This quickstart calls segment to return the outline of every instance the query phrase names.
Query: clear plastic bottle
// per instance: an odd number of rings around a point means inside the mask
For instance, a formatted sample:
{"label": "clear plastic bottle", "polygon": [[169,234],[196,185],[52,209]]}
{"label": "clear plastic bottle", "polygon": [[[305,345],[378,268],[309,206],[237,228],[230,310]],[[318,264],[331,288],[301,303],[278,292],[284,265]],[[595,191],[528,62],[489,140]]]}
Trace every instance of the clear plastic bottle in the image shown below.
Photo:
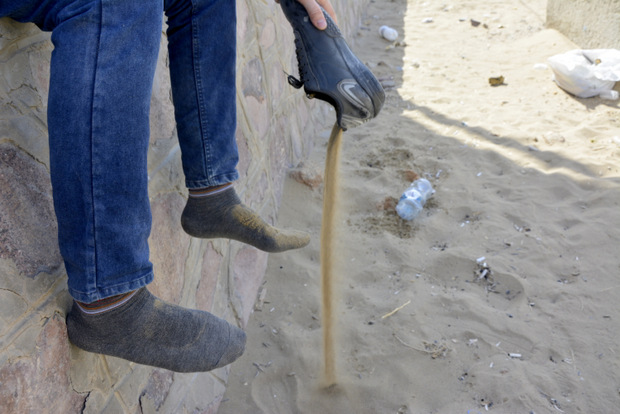
{"label": "clear plastic bottle", "polygon": [[382,37],[389,41],[395,41],[398,37],[398,32],[394,29],[388,26],[385,26],[385,25],[380,27],[379,32]]}
{"label": "clear plastic bottle", "polygon": [[399,216],[405,220],[411,220],[418,216],[418,215],[422,210],[425,203],[435,191],[429,181],[423,178],[416,180],[403,193],[396,207],[396,210]]}
{"label": "clear plastic bottle", "polygon": [[602,92],[599,94],[600,98],[610,100],[618,100],[620,96],[619,97],[619,92],[615,90],[606,90]]}

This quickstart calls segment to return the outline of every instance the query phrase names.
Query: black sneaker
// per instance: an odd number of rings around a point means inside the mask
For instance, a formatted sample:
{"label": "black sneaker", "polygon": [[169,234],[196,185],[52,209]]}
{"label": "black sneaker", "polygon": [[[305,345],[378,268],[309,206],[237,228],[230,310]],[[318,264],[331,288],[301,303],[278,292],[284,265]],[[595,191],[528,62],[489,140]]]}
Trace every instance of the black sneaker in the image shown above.
{"label": "black sneaker", "polygon": [[308,97],[324,100],[333,105],[336,109],[338,125],[344,130],[358,126],[377,116],[385,100],[385,94],[381,85],[369,69],[353,54],[336,25],[325,10],[322,10],[327,22],[327,29],[321,30],[314,27],[303,5],[296,0],[280,0],[281,6],[294,31],[297,57],[301,81],[289,75],[288,80],[291,85],[299,89],[303,86]]}

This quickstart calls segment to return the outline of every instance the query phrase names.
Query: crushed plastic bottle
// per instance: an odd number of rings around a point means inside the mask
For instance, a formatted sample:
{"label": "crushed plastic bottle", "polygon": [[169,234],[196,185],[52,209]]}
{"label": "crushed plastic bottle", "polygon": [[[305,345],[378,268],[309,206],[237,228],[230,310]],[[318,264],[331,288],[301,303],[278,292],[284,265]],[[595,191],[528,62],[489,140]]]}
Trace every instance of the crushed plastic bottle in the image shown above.
{"label": "crushed plastic bottle", "polygon": [[396,210],[399,216],[405,220],[412,220],[419,215],[422,210],[425,203],[435,191],[429,181],[423,178],[415,180],[403,193],[396,207]]}

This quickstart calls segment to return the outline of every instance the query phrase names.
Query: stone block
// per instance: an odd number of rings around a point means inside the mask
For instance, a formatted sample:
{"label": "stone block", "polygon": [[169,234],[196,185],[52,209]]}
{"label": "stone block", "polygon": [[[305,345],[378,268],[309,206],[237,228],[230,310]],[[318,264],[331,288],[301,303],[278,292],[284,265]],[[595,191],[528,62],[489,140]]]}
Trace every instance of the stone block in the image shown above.
{"label": "stone block", "polygon": [[47,133],[46,116],[49,76],[49,65],[52,48],[49,33],[43,33],[31,24],[21,24],[8,19],[0,19],[0,60],[2,68],[0,72],[0,106],[2,114],[0,118],[0,142],[7,141],[16,143],[33,158],[42,163],[47,164],[49,156],[47,144]]}
{"label": "stone block", "polygon": [[271,187],[275,195],[271,198],[279,205],[282,195],[284,185],[283,182],[286,170],[291,167],[290,160],[290,139],[281,133],[273,132],[270,143],[270,167]]}
{"label": "stone block", "polygon": [[0,290],[0,335],[4,334],[7,329],[24,313],[28,310],[28,303],[20,295],[13,291],[9,290]]}
{"label": "stone block", "polygon": [[70,358],[71,362],[70,371],[70,379],[76,392],[89,394],[88,400],[95,398],[93,392],[98,389],[103,392],[113,386],[115,382],[106,366],[107,364],[103,356],[97,354],[84,351],[74,346],[70,346]]}
{"label": "stone block", "polygon": [[236,2],[237,14],[237,39],[238,47],[241,52],[245,45],[251,42],[251,37],[253,33],[253,21],[250,20],[249,2],[240,0]]}
{"label": "stone block", "polygon": [[[139,412],[141,407],[142,398],[151,383],[153,372],[157,370],[152,367],[135,364],[133,366],[131,371],[117,382],[114,387],[115,391],[114,396],[121,404],[124,408],[124,412]],[[164,396],[160,396],[156,401]],[[153,381],[157,382],[158,378]],[[161,387],[165,389],[165,385]],[[156,388],[152,388],[154,391]]]}
{"label": "stone block", "polygon": [[261,141],[266,137],[270,124],[272,118],[270,112],[270,107],[265,100],[260,100],[253,96],[247,96],[243,105],[244,109],[244,113],[256,139]]}
{"label": "stone block", "polygon": [[265,100],[265,96],[262,83],[263,81],[263,72],[262,63],[258,58],[254,58],[246,62],[242,70],[242,82],[241,87],[244,97],[254,97],[260,104]]}
{"label": "stone block", "polygon": [[120,413],[124,413],[128,412],[118,399],[106,389],[101,392],[92,392],[88,397],[82,413],[80,414],[97,414]]}
{"label": "stone block", "polygon": [[242,128],[238,127],[236,131],[236,139],[238,148],[239,156],[239,161],[237,167],[239,173],[242,179],[247,176],[250,164],[252,157],[252,155],[248,146],[248,142],[246,136],[243,132]]}
{"label": "stone block", "polygon": [[[272,112],[275,114],[286,114],[291,108],[283,103],[285,94],[285,90],[290,88],[293,92],[294,88],[288,84],[287,75],[284,69],[279,61],[273,60],[269,62],[268,79],[269,96],[271,97]],[[281,116],[286,119],[286,115]]]}
{"label": "stone block", "polygon": [[214,303],[214,297],[217,291],[217,286],[219,277],[222,271],[222,262],[223,258],[222,255],[213,248],[213,243],[208,242],[203,257],[202,266],[200,274],[200,280],[196,292],[196,298],[195,300],[197,308],[202,310],[211,311]]}
{"label": "stone block", "polygon": [[[168,389],[168,394],[157,412],[164,413],[184,413],[215,414],[223,397],[225,391],[225,387],[221,380],[217,378],[211,373],[197,373],[195,374],[174,374],[174,378]],[[145,414],[153,411],[144,411]]]}
{"label": "stone block", "polygon": [[0,370],[0,406],[3,412],[12,413],[80,413],[87,395],[74,392],[68,375],[70,363],[68,342],[65,323],[59,315],[54,315],[45,324],[36,340],[36,352],[32,355],[4,365]]}
{"label": "stone block", "polygon": [[[80,414],[97,414],[109,412],[115,412],[115,411],[107,409],[106,405],[109,399],[107,393],[105,395],[103,390],[93,390],[87,394],[87,396],[84,405]],[[122,408],[119,407],[119,411],[116,412],[122,412]]]}
{"label": "stone block", "polygon": [[176,124],[174,114],[174,109],[171,97],[171,85],[167,55],[167,49],[165,45],[167,41],[166,35],[162,34],[162,42],[159,52],[158,61],[153,82],[153,91],[151,96],[150,123],[150,129],[152,134],[151,141],[156,141],[161,139],[176,142],[175,132]]}
{"label": "stone block", "polygon": [[287,127],[288,121],[282,117],[278,121],[278,125],[275,133],[284,134],[288,134],[288,138],[291,149],[291,165],[297,165],[300,159],[305,158],[308,156],[313,145],[307,144],[307,137],[303,136],[301,131],[296,127],[293,128]]}
{"label": "stone block", "polygon": [[246,326],[253,308],[259,287],[262,283],[267,265],[267,261],[268,257],[267,253],[263,252],[252,247],[247,247],[243,246],[237,253],[232,260],[232,295],[231,299],[236,309],[236,313],[241,319],[242,327]]}
{"label": "stone block", "polygon": [[154,266],[155,278],[149,289],[154,294],[162,299],[175,303],[179,303],[182,296],[185,274],[185,262],[190,241],[190,237],[182,229],[180,223],[181,212],[184,207],[184,200],[179,194],[171,193],[157,198],[151,202],[152,208],[153,223],[151,236],[149,242],[151,257]]}
{"label": "stone block", "polygon": [[276,123],[272,129],[270,139],[270,146],[269,150],[270,156],[270,168],[273,176],[276,175],[282,175],[286,169],[291,166],[290,157],[291,150],[290,143],[290,135],[282,132]]}
{"label": "stone block", "polygon": [[265,21],[260,33],[259,43],[262,48],[267,49],[271,48],[274,44],[275,40],[275,26],[272,20],[269,19]]}
{"label": "stone block", "polygon": [[269,193],[270,185],[267,175],[265,171],[261,171],[248,179],[249,184],[247,188],[239,195],[245,203],[260,214],[267,195]]}
{"label": "stone block", "polygon": [[[166,370],[157,369],[152,371],[150,377],[146,386],[143,390],[140,396],[140,405],[144,414],[147,412],[157,412],[161,407],[167,398],[174,380],[174,373]],[[145,409],[148,405],[151,409],[149,410]]]}
{"label": "stone block", "polygon": [[12,261],[22,275],[31,278],[42,272],[51,273],[60,267],[62,262],[57,242],[57,225],[52,203],[50,179],[46,169],[26,154],[10,144],[0,144],[0,186],[2,193],[0,200],[0,259],[7,259]]}

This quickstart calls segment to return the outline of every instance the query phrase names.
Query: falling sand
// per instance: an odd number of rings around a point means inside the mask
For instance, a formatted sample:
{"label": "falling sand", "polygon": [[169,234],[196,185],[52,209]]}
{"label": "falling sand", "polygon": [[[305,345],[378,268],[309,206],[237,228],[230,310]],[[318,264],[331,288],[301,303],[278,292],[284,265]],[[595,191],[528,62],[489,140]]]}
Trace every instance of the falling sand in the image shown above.
{"label": "falling sand", "polygon": [[334,342],[334,279],[335,275],[334,268],[334,250],[333,246],[334,236],[334,225],[338,204],[337,194],[339,173],[339,164],[341,141],[343,130],[335,123],[329,139],[325,167],[325,180],[323,200],[323,210],[321,230],[321,243],[320,247],[321,267],[322,299],[322,314],[324,365],[324,378],[325,386],[329,387],[336,383]]}

